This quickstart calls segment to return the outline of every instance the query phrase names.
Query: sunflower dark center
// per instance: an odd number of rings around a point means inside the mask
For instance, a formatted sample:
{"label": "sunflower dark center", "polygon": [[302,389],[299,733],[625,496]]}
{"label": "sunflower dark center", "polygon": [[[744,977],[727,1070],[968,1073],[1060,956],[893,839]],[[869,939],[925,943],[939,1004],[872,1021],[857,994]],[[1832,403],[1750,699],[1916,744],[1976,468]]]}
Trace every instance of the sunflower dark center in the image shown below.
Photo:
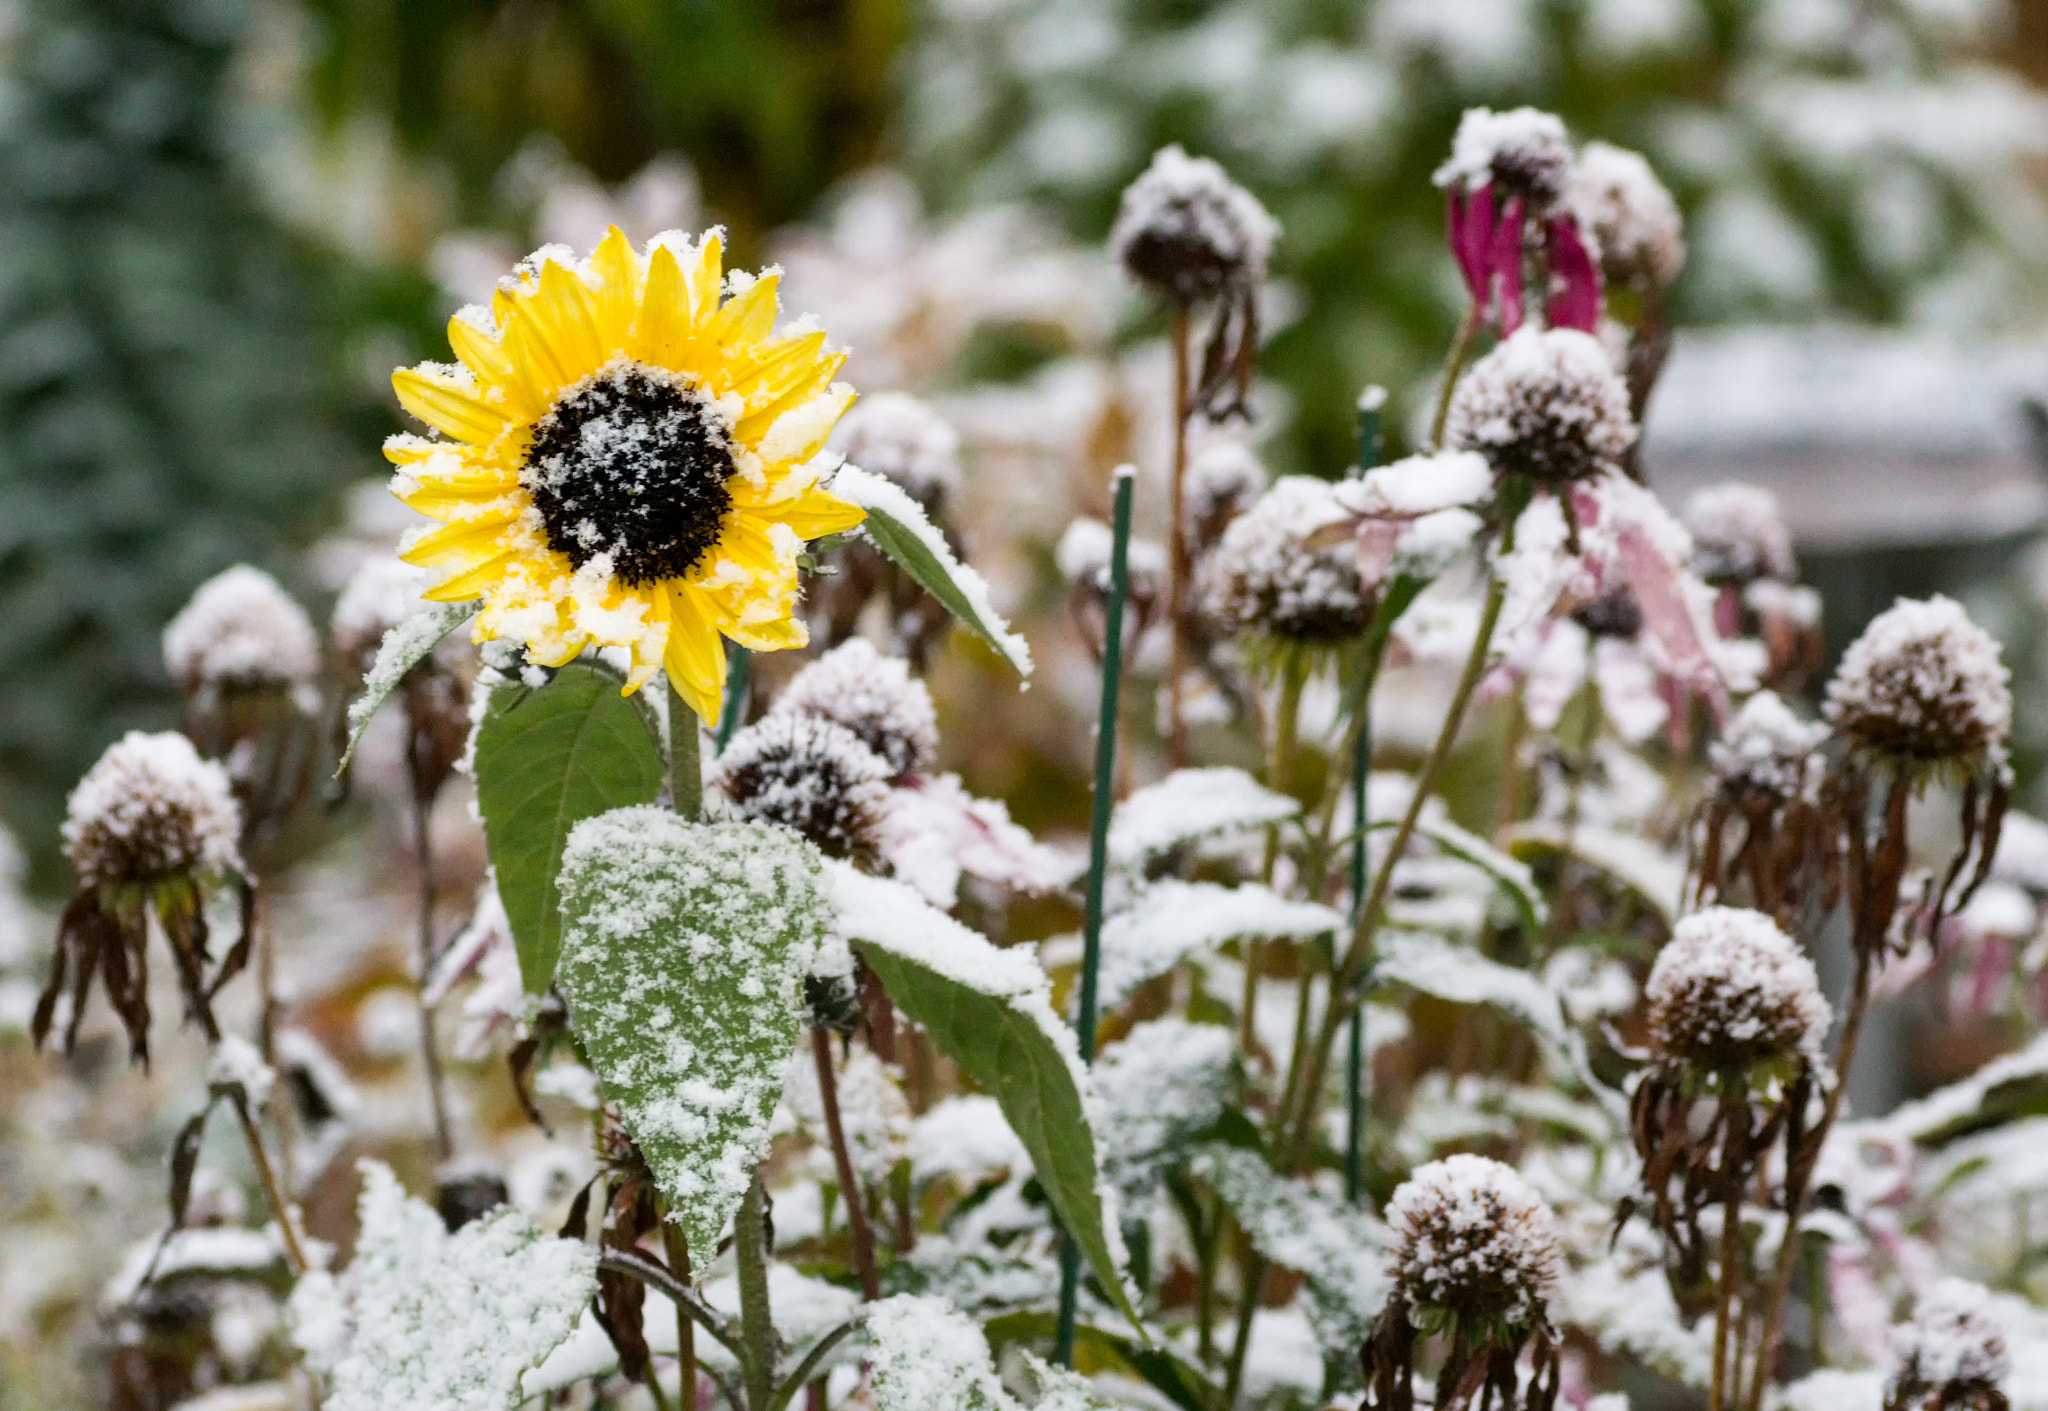
{"label": "sunflower dark center", "polygon": [[666,374],[629,361],[609,366],[567,392],[537,424],[520,478],[540,515],[551,546],[580,568],[598,555],[610,555],[614,577],[636,587],[689,574],[717,542],[733,500],[726,484],[736,469],[724,423],[702,394]]}

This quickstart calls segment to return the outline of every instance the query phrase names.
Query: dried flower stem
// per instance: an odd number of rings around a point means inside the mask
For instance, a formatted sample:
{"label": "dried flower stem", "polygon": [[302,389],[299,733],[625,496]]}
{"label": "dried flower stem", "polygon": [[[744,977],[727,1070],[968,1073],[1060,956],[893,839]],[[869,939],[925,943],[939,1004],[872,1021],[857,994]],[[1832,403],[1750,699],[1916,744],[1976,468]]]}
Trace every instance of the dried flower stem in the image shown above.
{"label": "dried flower stem", "polygon": [[439,954],[434,915],[437,884],[431,832],[431,797],[416,789],[414,793],[415,840],[419,872],[418,923],[418,983],[416,991],[420,1016],[420,1041],[439,1158],[446,1162],[454,1152],[444,1073],[438,1050],[436,1018],[433,1004],[427,999],[427,990]]}
{"label": "dried flower stem", "polygon": [[[1276,792],[1286,793],[1297,739],[1301,699],[1307,676],[1307,666],[1298,654],[1290,654],[1282,669],[1279,698],[1267,766],[1267,786]],[[1243,958],[1245,974],[1241,999],[1239,1049],[1249,1060],[1256,1043],[1255,1013],[1259,983],[1260,943],[1255,937],[1246,939]],[[1261,881],[1270,886],[1280,853],[1281,824],[1268,824]]]}
{"label": "dried flower stem", "polygon": [[[690,1310],[684,1301],[679,1298],[674,1300],[677,1325],[679,1376],[679,1392],[687,1411],[695,1411],[697,1400],[698,1367],[695,1343],[695,1327]],[[686,1238],[680,1225],[665,1218],[662,1224],[664,1248],[670,1271],[681,1288],[688,1291],[692,1281],[692,1269]]]}
{"label": "dried flower stem", "polygon": [[812,1046],[824,1116],[836,1169],[845,1201],[853,1249],[853,1260],[865,1298],[870,1302],[880,1301],[881,1293],[876,1269],[873,1234],[866,1215],[861,1187],[851,1159],[841,1117],[829,1031],[821,1027],[812,1030]]}
{"label": "dried flower stem", "polygon": [[1484,308],[1476,302],[1460,327],[1453,346],[1432,418],[1429,445],[1434,450],[1442,450],[1450,406],[1457,383],[1470,359],[1484,321]]}
{"label": "dried flower stem", "polygon": [[[1317,1103],[1340,1026],[1358,1000],[1354,992],[1371,959],[1376,931],[1384,916],[1396,867],[1414,834],[1422,810],[1456,744],[1462,723],[1486,667],[1493,639],[1505,602],[1505,581],[1498,574],[1490,578],[1485,602],[1472,646],[1438,736],[1415,781],[1414,792],[1392,838],[1344,956],[1333,973],[1330,996],[1297,1083],[1282,1105],[1285,1164],[1291,1168],[1303,1161],[1315,1121]],[[1502,553],[1512,550],[1513,521],[1503,532]]]}
{"label": "dried flower stem", "polygon": [[1731,1319],[1740,1316],[1735,1294],[1740,1256],[1740,1192],[1738,1187],[1729,1194],[1724,1204],[1724,1217],[1717,1284],[1712,1381],[1709,1406],[1710,1411],[1727,1411],[1733,1404],[1728,1387],[1731,1370],[1730,1355]]}
{"label": "dried flower stem", "polygon": [[1255,1316],[1260,1303],[1268,1265],[1267,1258],[1253,1251],[1245,1262],[1245,1283],[1232,1345],[1227,1364],[1224,1391],[1220,1407],[1227,1411],[1236,1406],[1241,1391],[1244,1369]]}
{"label": "dried flower stem", "polygon": [[276,1220],[289,1265],[295,1275],[305,1273],[310,1266],[299,1237],[291,1203],[266,1152],[262,1138],[245,1095],[238,1090],[231,1095],[231,1102],[261,1184]]}
{"label": "dried flower stem", "polygon": [[1171,327],[1173,432],[1169,482],[1169,615],[1171,646],[1168,687],[1168,741],[1170,762],[1175,769],[1185,765],[1189,754],[1182,691],[1188,655],[1188,581],[1192,572],[1185,530],[1184,485],[1187,459],[1186,433],[1189,416],[1190,312],[1185,304],[1175,303]]}

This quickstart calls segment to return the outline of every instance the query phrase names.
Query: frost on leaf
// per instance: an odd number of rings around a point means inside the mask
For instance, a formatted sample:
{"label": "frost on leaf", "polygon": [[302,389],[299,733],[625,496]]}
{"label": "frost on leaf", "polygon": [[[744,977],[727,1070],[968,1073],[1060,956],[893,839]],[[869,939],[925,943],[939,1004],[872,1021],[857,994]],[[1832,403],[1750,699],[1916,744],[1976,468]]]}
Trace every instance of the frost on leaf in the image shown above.
{"label": "frost on leaf", "polygon": [[711,1249],[743,1196],[769,1141],[769,1126],[803,1010],[802,982],[828,921],[814,852],[785,830],[757,825],[696,825],[658,807],[634,806],[584,821],[571,832],[560,875],[566,935],[558,977],[595,1072],[640,1146],[694,1248]]}
{"label": "frost on leaf", "polygon": [[1259,884],[1231,886],[1166,879],[1148,888],[1105,924],[1102,939],[1099,1000],[1105,1012],[1125,1002],[1141,985],[1171,970],[1180,961],[1240,938],[1303,940],[1336,931],[1344,925],[1343,915],[1319,903],[1290,900]]}
{"label": "frost on leaf", "polygon": [[1108,842],[1111,865],[1123,869],[1137,869],[1158,856],[1203,838],[1261,827],[1291,818],[1300,811],[1296,801],[1264,787],[1244,771],[1230,766],[1178,770],[1156,783],[1137,790],[1116,807]]}
{"label": "frost on leaf", "polygon": [[1237,1060],[1231,1030],[1216,1024],[1197,1024],[1170,1017],[1139,1024],[1101,1056],[1093,1070],[1108,1114],[1102,1140],[1104,1169],[1128,1206],[1158,1195],[1159,1180],[1185,1143],[1210,1128],[1222,1117],[1233,1088]]}
{"label": "frost on leaf", "polygon": [[372,717],[412,668],[426,658],[449,632],[475,614],[481,603],[474,601],[457,603],[423,603],[385,633],[361,691],[347,711],[348,743],[336,772],[346,767]]}
{"label": "frost on leaf", "polygon": [[873,1394],[876,1411],[1015,1411],[1016,1403],[1002,1386],[981,1329],[941,1299],[901,1294],[875,1305],[868,1314],[867,1331],[872,1343]]}
{"label": "frost on leaf", "polygon": [[1326,1353],[1348,1361],[1367,1337],[1392,1285],[1383,1254],[1386,1232],[1360,1214],[1301,1183],[1278,1175],[1256,1152],[1217,1144],[1202,1149],[1191,1164],[1196,1175],[1217,1191],[1260,1253],[1277,1265],[1299,1272],[1307,1282],[1309,1318]]}
{"label": "frost on leaf", "polygon": [[1399,932],[1383,939],[1375,973],[1381,981],[1391,981],[1453,1003],[1490,1005],[1529,1025],[1539,1036],[1559,1050],[1571,1047],[1558,998],[1535,976],[1433,936]]}
{"label": "frost on leaf", "polygon": [[503,1411],[520,1401],[520,1377],[568,1337],[594,1289],[596,1256],[587,1245],[545,1235],[518,1211],[506,1207],[449,1234],[436,1211],[405,1193],[387,1166],[365,1160],[359,1210],[361,1232],[352,1263],[339,1277],[316,1271],[302,1279],[289,1304],[294,1339],[324,1383],[327,1411],[381,1411],[401,1407],[430,1411]]}

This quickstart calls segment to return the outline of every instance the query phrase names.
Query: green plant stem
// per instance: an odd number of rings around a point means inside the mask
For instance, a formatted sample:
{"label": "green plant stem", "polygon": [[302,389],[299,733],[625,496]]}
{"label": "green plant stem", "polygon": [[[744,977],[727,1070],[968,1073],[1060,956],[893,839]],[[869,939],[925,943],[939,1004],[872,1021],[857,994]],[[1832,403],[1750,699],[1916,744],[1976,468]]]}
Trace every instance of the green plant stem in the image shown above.
{"label": "green plant stem", "polygon": [[825,1356],[845,1338],[860,1327],[866,1316],[864,1312],[837,1325],[826,1333],[812,1346],[775,1395],[770,1411],[783,1411],[793,1400],[797,1392],[810,1380]]}
{"label": "green plant stem", "polygon": [[751,692],[751,649],[735,644],[728,647],[729,657],[728,672],[719,721],[714,734],[714,755],[722,755],[733,735],[743,724]]}
{"label": "green plant stem", "polygon": [[1186,305],[1175,305],[1171,328],[1173,425],[1169,474],[1169,556],[1168,615],[1171,646],[1168,687],[1168,741],[1170,762],[1175,769],[1187,764],[1188,750],[1183,693],[1188,653],[1187,592],[1191,566],[1184,506],[1189,390],[1191,318]]}
{"label": "green plant stem", "polygon": [[1484,320],[1484,309],[1476,303],[1457,333],[1431,422],[1430,445],[1433,450],[1442,450],[1449,411],[1457,383],[1470,358]]}
{"label": "green plant stem", "polygon": [[[1318,1101],[1338,1031],[1356,999],[1354,991],[1372,956],[1375,936],[1384,914],[1396,868],[1413,836],[1420,814],[1455,746],[1462,722],[1485,669],[1505,600],[1505,583],[1499,575],[1491,576],[1474,641],[1436,741],[1417,778],[1410,802],[1391,840],[1344,957],[1334,973],[1324,1015],[1300,1077],[1288,1139],[1281,1149],[1288,1167],[1296,1166],[1305,1156],[1314,1126]],[[1503,535],[1503,552],[1512,548],[1512,520]]]}
{"label": "green plant stem", "polygon": [[1231,1411],[1236,1406],[1241,1390],[1244,1370],[1254,1319],[1259,1305],[1268,1263],[1263,1255],[1253,1252],[1245,1263],[1246,1281],[1226,1370],[1225,1385],[1221,1405],[1224,1411]]}
{"label": "green plant stem", "polygon": [[[1273,734],[1267,767],[1267,786],[1275,792],[1286,794],[1297,738],[1301,699],[1307,676],[1306,664],[1298,655],[1290,654],[1283,666]],[[1244,979],[1241,1001],[1239,1047],[1248,1062],[1256,1041],[1255,1015],[1259,983],[1260,942],[1248,937],[1243,948]],[[1281,824],[1268,824],[1261,881],[1271,885],[1280,852]]]}
{"label": "green plant stem", "polygon": [[696,821],[701,817],[703,785],[700,752],[700,722],[695,712],[669,682],[668,687],[668,729],[669,787],[672,810],[686,820]]}
{"label": "green plant stem", "polygon": [[[1354,1205],[1361,1201],[1364,1135],[1367,1117],[1367,1095],[1365,1009],[1362,1001],[1351,1015],[1347,1040],[1345,1180],[1346,1200]],[[1369,866],[1369,782],[1372,747],[1369,717],[1371,684],[1369,680],[1358,707],[1363,722],[1354,748],[1352,779],[1354,837],[1350,857],[1350,878],[1353,925],[1357,923],[1363,904]]]}
{"label": "green plant stem", "polygon": [[[1125,607],[1128,594],[1128,546],[1130,538],[1134,473],[1127,465],[1116,472],[1113,482],[1113,531],[1110,586],[1105,619],[1102,692],[1098,719],[1090,839],[1090,861],[1084,910],[1083,949],[1076,1027],[1079,1052],[1084,1065],[1093,1061],[1098,1013],[1098,980],[1107,865],[1107,841],[1115,793],[1115,752],[1119,713]],[[1067,1233],[1061,1244],[1061,1286],[1055,1348],[1056,1364],[1071,1367],[1075,1335],[1080,1257],[1078,1243]]]}
{"label": "green plant stem", "polygon": [[1728,1393],[1731,1320],[1738,1315],[1734,1298],[1740,1252],[1740,1193],[1731,1193],[1724,1204],[1724,1226],[1721,1240],[1713,1347],[1713,1363],[1709,1411],[1727,1411],[1731,1404]]}
{"label": "green plant stem", "polygon": [[735,1220],[733,1246],[741,1314],[742,1381],[750,1411],[770,1411],[774,1394],[773,1378],[777,1359],[776,1336],[769,1300],[765,1186],[757,1169]]}

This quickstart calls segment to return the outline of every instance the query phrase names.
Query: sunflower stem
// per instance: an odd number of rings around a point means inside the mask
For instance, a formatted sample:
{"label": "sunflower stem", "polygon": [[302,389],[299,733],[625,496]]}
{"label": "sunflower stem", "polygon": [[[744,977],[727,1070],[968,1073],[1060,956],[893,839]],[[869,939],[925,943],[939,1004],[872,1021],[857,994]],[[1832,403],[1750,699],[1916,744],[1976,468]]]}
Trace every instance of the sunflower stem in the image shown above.
{"label": "sunflower stem", "polygon": [[[1090,858],[1084,915],[1083,948],[1076,1030],[1082,1062],[1093,1062],[1098,1003],[1098,979],[1107,859],[1107,840],[1115,790],[1115,760],[1123,646],[1123,627],[1128,589],[1128,550],[1131,528],[1133,469],[1125,465],[1113,477],[1113,533],[1109,592],[1105,622],[1102,690],[1097,730],[1090,840]],[[1081,1253],[1071,1234],[1064,1234],[1061,1247],[1061,1284],[1055,1351],[1056,1364],[1072,1366]]]}
{"label": "sunflower stem", "polygon": [[668,686],[668,718],[669,792],[673,811],[686,820],[695,821],[701,818],[703,789],[700,750],[700,722],[693,708],[688,705],[670,682]]}

